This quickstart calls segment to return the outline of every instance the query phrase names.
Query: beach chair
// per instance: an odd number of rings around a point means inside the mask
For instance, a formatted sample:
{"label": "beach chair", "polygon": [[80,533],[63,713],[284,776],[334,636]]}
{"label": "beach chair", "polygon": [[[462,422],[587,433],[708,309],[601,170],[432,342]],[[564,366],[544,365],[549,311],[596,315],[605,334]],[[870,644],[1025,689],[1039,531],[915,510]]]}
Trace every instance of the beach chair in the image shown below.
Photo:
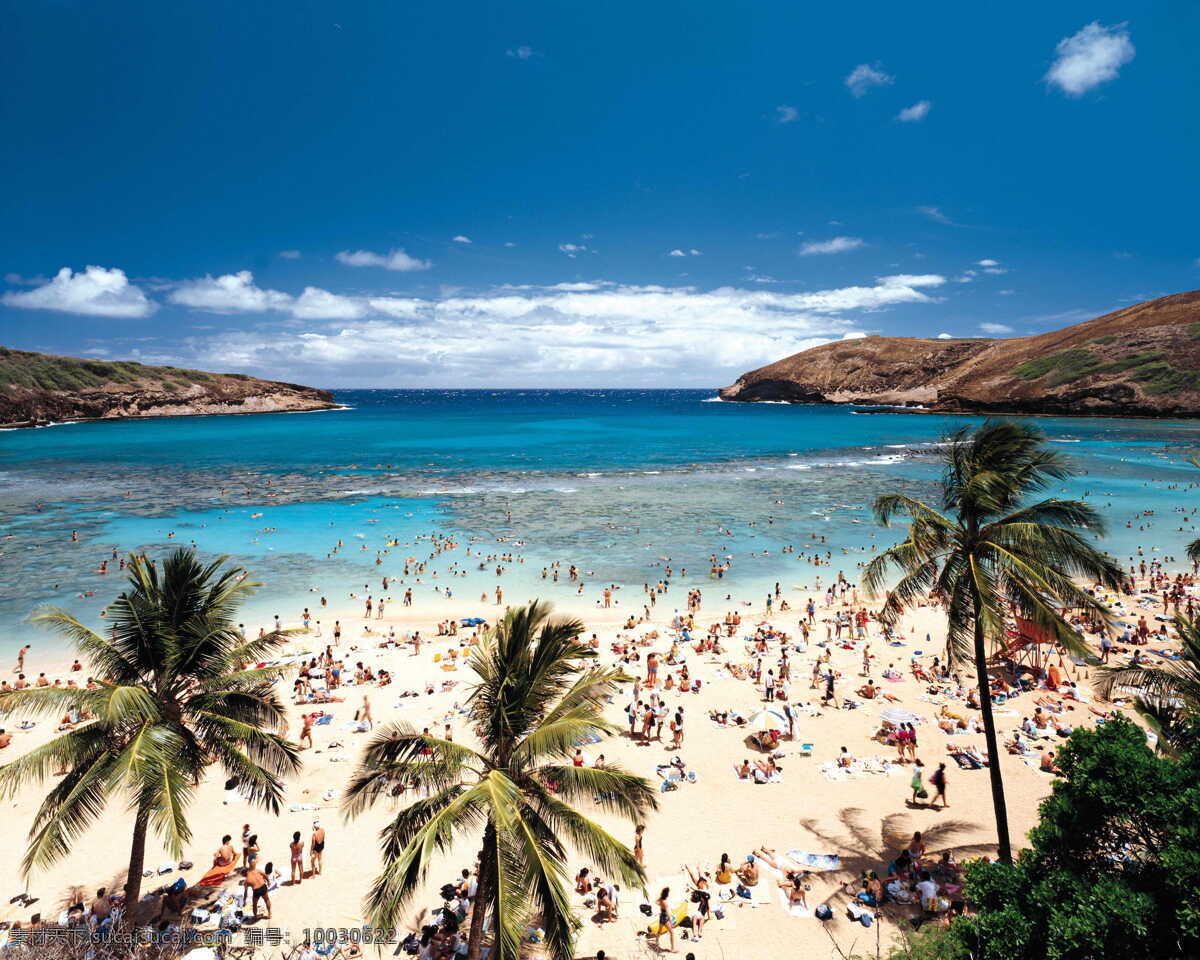
{"label": "beach chair", "polygon": [[811,743],[802,743],[798,752],[798,755],[802,757],[811,757],[813,754],[814,745]]}

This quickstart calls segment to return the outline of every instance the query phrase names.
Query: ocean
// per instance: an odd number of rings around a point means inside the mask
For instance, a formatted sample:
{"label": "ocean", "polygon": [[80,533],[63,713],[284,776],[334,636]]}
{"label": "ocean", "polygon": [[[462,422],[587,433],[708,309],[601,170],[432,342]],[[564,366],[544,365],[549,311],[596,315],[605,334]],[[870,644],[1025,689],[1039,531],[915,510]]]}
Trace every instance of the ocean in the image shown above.
{"label": "ocean", "polygon": [[[503,577],[506,599],[577,597],[565,569],[575,563],[591,600],[609,583],[632,611],[640,609],[644,587],[672,568],[672,602],[681,606],[686,588],[759,601],[776,581],[786,590],[843,572],[853,579],[866,558],[898,535],[875,525],[870,508],[877,493],[899,489],[924,498],[935,495],[937,445],[947,432],[979,418],[868,412],[845,406],[725,403],[700,390],[348,390],[335,393],[346,409],[319,413],[158,419],[65,425],[0,433],[0,659],[30,641],[47,650],[59,641],[24,622],[31,612],[46,604],[61,605],[91,625],[124,583],[119,572],[97,573],[101,561],[135,549],[160,555],[175,545],[194,543],[204,554],[227,554],[264,585],[245,613],[250,627],[278,614],[291,623],[318,594],[342,601],[388,574],[421,596],[452,588],[454,613],[469,616],[498,581],[462,549],[445,551],[420,578],[402,576],[405,557],[427,558],[433,534],[452,537],[475,552],[519,554]],[[1185,567],[1182,546],[1197,535],[1200,471],[1186,463],[1200,448],[1200,422],[1038,418],[1036,422],[1077,473],[1054,494],[1090,497],[1111,517],[1106,548],[1125,564],[1158,556],[1172,569]],[[709,579],[710,556],[732,560],[722,581]],[[818,549],[832,556],[819,571],[800,559]],[[561,580],[542,579],[541,570],[562,563]]]}

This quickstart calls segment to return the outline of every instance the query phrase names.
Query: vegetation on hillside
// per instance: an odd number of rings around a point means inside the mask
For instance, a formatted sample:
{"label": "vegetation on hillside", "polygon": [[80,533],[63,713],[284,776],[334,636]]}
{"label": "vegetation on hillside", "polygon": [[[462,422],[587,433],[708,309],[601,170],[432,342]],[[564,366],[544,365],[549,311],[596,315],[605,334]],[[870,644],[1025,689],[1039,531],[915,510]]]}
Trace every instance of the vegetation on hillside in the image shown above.
{"label": "vegetation on hillside", "polygon": [[149,366],[131,361],[107,361],[57,356],[0,348],[0,389],[9,390],[16,388],[52,391],[78,391],[102,388],[109,384],[145,384],[149,386],[160,383],[165,390],[179,389],[181,383],[211,383],[213,376],[202,371],[166,366]]}
{"label": "vegetation on hillside", "polygon": [[[1013,370],[1014,374],[1024,380],[1035,380],[1049,375],[1049,386],[1058,386],[1074,382],[1087,376],[1131,372],[1133,380],[1141,384],[1147,394],[1160,394],[1175,390],[1200,390],[1200,373],[1178,368],[1162,352],[1148,352],[1136,353],[1114,360],[1104,360],[1085,347],[1075,347],[1025,361]],[[1091,342],[1108,343],[1116,337],[1101,337]]]}

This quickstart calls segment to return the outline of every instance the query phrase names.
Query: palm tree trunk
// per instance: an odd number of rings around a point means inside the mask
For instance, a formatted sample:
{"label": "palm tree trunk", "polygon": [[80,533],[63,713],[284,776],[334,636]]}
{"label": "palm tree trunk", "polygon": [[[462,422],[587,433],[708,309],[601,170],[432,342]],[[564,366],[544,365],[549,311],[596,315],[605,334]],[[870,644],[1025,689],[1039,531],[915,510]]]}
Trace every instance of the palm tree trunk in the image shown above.
{"label": "palm tree trunk", "polygon": [[986,748],[989,759],[988,767],[998,836],[998,858],[1003,863],[1008,864],[1012,862],[1011,847],[1007,819],[1006,805],[991,697],[989,686],[983,625],[980,615],[980,601],[977,594],[974,599],[974,653],[979,692],[980,706],[984,728]]}
{"label": "palm tree trunk", "polygon": [[122,923],[127,924],[131,922],[139,900],[145,854],[145,847],[150,808],[144,804],[139,806],[135,821],[125,891],[126,904]]}
{"label": "palm tree trunk", "polygon": [[[484,938],[484,922],[492,895],[492,877],[497,850],[497,839],[494,824],[489,820],[484,834],[476,893],[472,906],[471,920],[469,931],[467,960],[479,960]],[[495,917],[494,924],[499,922],[499,918]]]}

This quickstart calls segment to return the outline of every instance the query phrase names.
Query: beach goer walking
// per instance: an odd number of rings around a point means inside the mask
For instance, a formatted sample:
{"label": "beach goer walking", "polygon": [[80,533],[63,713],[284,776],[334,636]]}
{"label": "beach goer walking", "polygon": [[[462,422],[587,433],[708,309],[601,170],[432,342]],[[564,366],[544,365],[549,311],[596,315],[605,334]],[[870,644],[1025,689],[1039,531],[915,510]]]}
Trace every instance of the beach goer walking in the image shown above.
{"label": "beach goer walking", "polygon": [[946,765],[943,761],[931,775],[929,782],[934,786],[935,792],[931,802],[931,807],[940,797],[943,809],[948,807],[946,792],[947,781],[946,778]]}
{"label": "beach goer walking", "polygon": [[923,765],[920,759],[916,759],[910,785],[912,790],[911,805],[916,807],[918,799],[922,799],[927,798],[928,794],[922,782],[922,769]]}
{"label": "beach goer walking", "polygon": [[640,865],[644,866],[644,850],[643,845],[645,826],[644,824],[638,824],[635,828],[635,834],[633,852],[635,857]]}
{"label": "beach goer walking", "polygon": [[373,720],[371,712],[371,704],[368,696],[364,695],[362,707],[359,714],[360,723],[365,722],[369,730],[373,730]]}
{"label": "beach goer walking", "polygon": [[305,714],[303,718],[303,727],[297,741],[299,748],[304,749],[303,745],[306,741],[308,748],[313,748],[313,743],[312,734],[313,720],[311,714]]}
{"label": "beach goer walking", "polygon": [[291,873],[290,878],[293,885],[301,884],[303,877],[303,864],[304,844],[299,831],[295,831],[291,843],[289,844]]}
{"label": "beach goer walking", "polygon": [[667,952],[677,952],[675,943],[674,930],[674,925],[669,905],[669,888],[664,887],[656,901],[658,908],[658,924],[655,930],[655,948],[661,952],[660,941],[661,936],[664,931],[669,935],[670,948]]}

